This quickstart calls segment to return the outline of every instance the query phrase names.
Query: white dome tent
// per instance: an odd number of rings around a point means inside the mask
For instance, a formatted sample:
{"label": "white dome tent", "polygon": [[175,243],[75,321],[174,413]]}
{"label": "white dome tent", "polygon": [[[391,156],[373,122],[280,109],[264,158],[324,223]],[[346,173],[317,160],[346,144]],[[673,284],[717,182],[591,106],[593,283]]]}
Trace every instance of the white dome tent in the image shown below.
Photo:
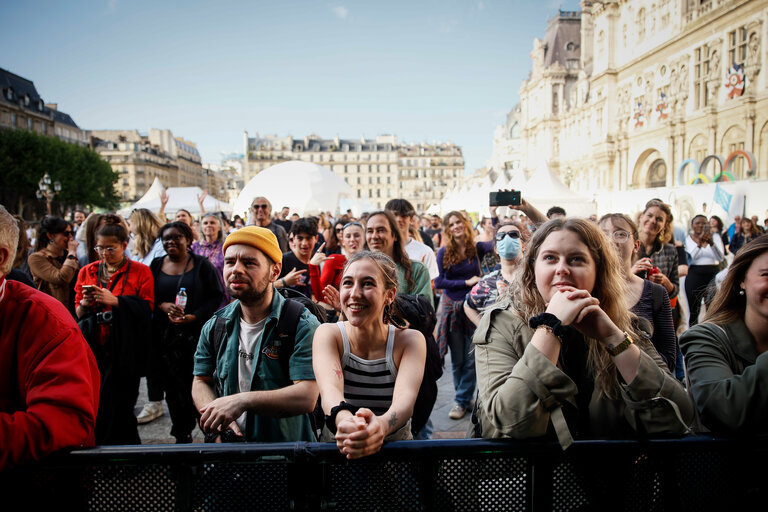
{"label": "white dome tent", "polygon": [[[169,199],[164,212],[169,218],[173,217],[178,210],[185,209],[193,215],[199,215],[201,211],[198,199],[204,192],[200,187],[171,187],[166,190]],[[160,197],[164,188],[160,180],[156,177],[149,189],[140,199],[129,207],[123,209],[118,212],[123,217],[129,216],[134,209],[145,208],[155,213],[159,212],[161,205]],[[229,204],[218,200],[210,196],[206,196],[203,203],[206,212],[230,211]]]}
{"label": "white dome tent", "polygon": [[[294,212],[304,215],[328,211],[338,212],[341,198],[352,198],[355,192],[344,180],[326,168],[313,163],[301,161],[288,161],[264,169],[247,183],[234,203],[233,213],[240,214],[247,213],[254,197],[263,196],[271,202],[274,211],[286,205]],[[349,207],[345,201],[344,211]]]}

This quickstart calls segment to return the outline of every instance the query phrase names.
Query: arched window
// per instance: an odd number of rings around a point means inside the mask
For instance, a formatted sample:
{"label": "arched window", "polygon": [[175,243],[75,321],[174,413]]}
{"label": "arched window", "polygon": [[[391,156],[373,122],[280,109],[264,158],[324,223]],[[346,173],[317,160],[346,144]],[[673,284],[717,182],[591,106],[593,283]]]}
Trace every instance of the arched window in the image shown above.
{"label": "arched window", "polygon": [[667,174],[667,166],[663,159],[656,159],[651,165],[648,172],[646,183],[646,188],[664,187],[666,186]]}

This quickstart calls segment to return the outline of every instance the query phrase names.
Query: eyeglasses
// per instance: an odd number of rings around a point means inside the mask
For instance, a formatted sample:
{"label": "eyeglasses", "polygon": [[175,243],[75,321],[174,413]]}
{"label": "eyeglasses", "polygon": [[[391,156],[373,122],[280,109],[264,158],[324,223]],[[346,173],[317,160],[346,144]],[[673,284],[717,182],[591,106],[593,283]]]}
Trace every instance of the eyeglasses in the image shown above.
{"label": "eyeglasses", "polygon": [[254,204],[250,207],[255,210],[262,209],[268,209],[268,205],[266,204]]}
{"label": "eyeglasses", "polygon": [[521,238],[521,235],[519,231],[509,231],[505,232],[498,233],[494,236],[497,242],[503,241],[504,237],[508,236],[513,239],[517,239]]}
{"label": "eyeglasses", "polygon": [[162,237],[162,241],[165,242],[174,241],[178,242],[180,240],[184,238],[184,236],[179,234],[175,234],[173,235],[167,235]]}
{"label": "eyeglasses", "polygon": [[343,232],[344,227],[342,226],[338,226],[340,227],[336,227],[335,230],[336,233]]}
{"label": "eyeglasses", "polygon": [[69,230],[63,232],[60,234],[63,234],[68,237],[72,237],[74,235],[73,231]]}
{"label": "eyeglasses", "polygon": [[630,232],[623,230],[617,230],[610,234],[609,235],[614,242],[622,244],[626,243],[630,237]]}
{"label": "eyeglasses", "polygon": [[105,247],[97,246],[93,249],[98,253],[104,253],[104,252],[111,255],[116,253],[119,249],[114,247]]}

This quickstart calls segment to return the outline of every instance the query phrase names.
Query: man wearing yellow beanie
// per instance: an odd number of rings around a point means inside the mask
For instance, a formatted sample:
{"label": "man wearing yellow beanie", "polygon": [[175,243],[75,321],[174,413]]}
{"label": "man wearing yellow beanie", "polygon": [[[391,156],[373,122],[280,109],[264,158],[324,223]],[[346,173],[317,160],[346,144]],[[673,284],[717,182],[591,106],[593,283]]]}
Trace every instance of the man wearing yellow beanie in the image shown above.
{"label": "man wearing yellow beanie", "polygon": [[[286,307],[286,299],[274,292],[273,285],[282,268],[282,253],[276,237],[269,229],[249,225],[230,234],[223,245],[224,259],[223,277],[229,293],[236,300],[220,310],[204,325],[196,351],[192,392],[194,401],[201,414],[200,424],[208,439],[242,440],[260,442],[315,441],[308,415],[317,401],[318,390],[312,368],[311,351],[314,332],[320,322],[305,309],[299,315],[294,340],[277,339],[276,327]],[[288,354],[279,347],[286,343],[292,343],[293,348]]]}

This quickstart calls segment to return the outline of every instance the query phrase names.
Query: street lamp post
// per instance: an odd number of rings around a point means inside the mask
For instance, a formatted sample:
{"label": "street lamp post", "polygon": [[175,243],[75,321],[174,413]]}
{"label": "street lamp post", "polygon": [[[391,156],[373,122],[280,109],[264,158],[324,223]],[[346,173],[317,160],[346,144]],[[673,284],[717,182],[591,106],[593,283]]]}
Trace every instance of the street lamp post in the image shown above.
{"label": "street lamp post", "polygon": [[62,189],[61,183],[57,181],[52,182],[50,175],[46,172],[39,182],[38,185],[38,189],[35,196],[39,199],[46,199],[47,214],[51,216],[51,204],[54,198]]}

